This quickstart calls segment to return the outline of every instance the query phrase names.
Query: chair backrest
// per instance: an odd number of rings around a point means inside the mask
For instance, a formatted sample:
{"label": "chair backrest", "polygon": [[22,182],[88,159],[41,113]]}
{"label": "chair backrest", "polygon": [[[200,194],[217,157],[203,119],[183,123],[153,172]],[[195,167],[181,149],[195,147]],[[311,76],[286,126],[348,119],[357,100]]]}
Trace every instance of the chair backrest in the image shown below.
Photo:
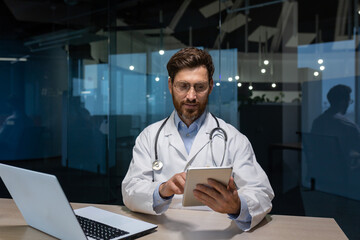
{"label": "chair backrest", "polygon": [[315,180],[315,189],[322,191],[343,195],[347,195],[347,162],[348,160],[343,153],[339,144],[339,139],[335,136],[329,136],[310,133],[302,133],[302,139],[304,154],[305,152],[307,171],[308,177]]}

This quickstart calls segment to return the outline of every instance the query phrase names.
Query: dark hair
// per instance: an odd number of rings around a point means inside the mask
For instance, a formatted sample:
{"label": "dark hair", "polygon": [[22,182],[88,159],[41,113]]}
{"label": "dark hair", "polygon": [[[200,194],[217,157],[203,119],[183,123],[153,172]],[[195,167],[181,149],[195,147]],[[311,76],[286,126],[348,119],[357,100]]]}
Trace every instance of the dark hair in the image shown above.
{"label": "dark hair", "polygon": [[187,68],[196,68],[202,66],[206,67],[208,73],[208,77],[209,81],[211,80],[214,72],[214,65],[211,57],[206,51],[198,49],[193,47],[185,48],[180,50],[171,57],[167,65],[168,74],[172,82],[173,82],[176,74],[180,71]]}
{"label": "dark hair", "polygon": [[335,105],[342,101],[342,100],[347,101],[350,99],[351,88],[345,85],[340,84],[335,86],[330,89],[327,95],[327,98],[330,103],[330,105],[334,106]]}

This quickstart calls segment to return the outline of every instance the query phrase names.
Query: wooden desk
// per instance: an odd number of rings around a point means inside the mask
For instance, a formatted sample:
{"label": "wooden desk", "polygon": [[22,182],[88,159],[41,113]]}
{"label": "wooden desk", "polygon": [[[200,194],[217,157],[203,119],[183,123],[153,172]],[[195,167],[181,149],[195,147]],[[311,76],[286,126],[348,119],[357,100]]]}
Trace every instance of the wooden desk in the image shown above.
{"label": "wooden desk", "polygon": [[[158,225],[156,232],[150,234],[142,237],[141,239],[170,239],[174,240],[181,239],[205,239],[209,240],[216,239],[260,239],[273,240],[290,239],[294,240],[299,239],[335,240],[348,239],[337,224],[334,219],[330,218],[297,217],[293,216],[269,215],[253,230],[249,232],[242,232],[226,215],[205,211],[180,210],[170,209],[163,215],[159,216],[154,216],[130,212],[125,206],[90,204],[97,207],[114,212],[153,223]],[[0,239],[13,240],[13,239],[32,240],[55,239],[47,235],[28,226],[14,203],[12,199],[0,199]],[[72,203],[74,209],[90,205],[86,204]]]}

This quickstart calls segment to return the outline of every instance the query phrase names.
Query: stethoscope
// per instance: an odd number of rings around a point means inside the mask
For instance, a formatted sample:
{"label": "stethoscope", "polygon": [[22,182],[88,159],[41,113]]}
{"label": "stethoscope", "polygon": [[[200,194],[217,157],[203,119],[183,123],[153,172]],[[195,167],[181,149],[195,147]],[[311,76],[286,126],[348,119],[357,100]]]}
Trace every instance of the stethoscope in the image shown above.
{"label": "stethoscope", "polygon": [[[217,166],[216,162],[214,159],[212,143],[214,138],[218,136],[224,139],[224,150],[222,160],[220,164],[220,166],[222,166],[224,161],[226,149],[227,137],[226,131],[222,128],[221,128],[217,119],[212,113],[210,113],[215,120],[217,125],[218,126],[210,131],[209,140],[198,152],[199,153],[209,142],[210,144],[211,151],[213,166]],[[155,139],[155,147],[154,145],[155,151],[155,159],[152,164],[152,168],[154,171],[158,171],[162,169],[163,167],[163,163],[162,161],[158,159],[157,146],[159,135],[162,129],[163,128],[170,117],[169,115],[164,121],[158,130]],[[185,167],[184,171],[191,165],[195,158],[194,156],[188,163]]]}

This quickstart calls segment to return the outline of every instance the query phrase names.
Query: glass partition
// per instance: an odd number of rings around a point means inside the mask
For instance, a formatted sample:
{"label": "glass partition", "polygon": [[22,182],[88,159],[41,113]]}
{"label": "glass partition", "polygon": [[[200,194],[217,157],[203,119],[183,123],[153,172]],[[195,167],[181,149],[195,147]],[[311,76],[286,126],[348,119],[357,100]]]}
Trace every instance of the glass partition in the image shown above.
{"label": "glass partition", "polygon": [[[357,1],[340,0],[330,4],[326,0],[312,1],[219,0],[181,1],[68,1],[2,0],[0,4],[0,149],[0,162],[54,174],[58,177],[70,201],[121,204],[121,183],[131,160],[136,137],[145,127],[168,116],[173,110],[172,98],[168,88],[168,76],[166,65],[171,56],[181,48],[193,46],[209,51],[215,64],[214,88],[209,100],[208,109],[241,131],[251,142],[259,163],[268,175],[275,192],[272,214],[334,217],[350,239],[360,235],[358,228],[360,203],[359,171],[360,167],[360,133],[358,29],[359,22]],[[329,101],[328,94],[339,84],[344,86],[339,97],[332,93]],[[10,197],[3,185],[0,188],[0,197]],[[331,123],[325,123],[324,113],[328,113]]]}

